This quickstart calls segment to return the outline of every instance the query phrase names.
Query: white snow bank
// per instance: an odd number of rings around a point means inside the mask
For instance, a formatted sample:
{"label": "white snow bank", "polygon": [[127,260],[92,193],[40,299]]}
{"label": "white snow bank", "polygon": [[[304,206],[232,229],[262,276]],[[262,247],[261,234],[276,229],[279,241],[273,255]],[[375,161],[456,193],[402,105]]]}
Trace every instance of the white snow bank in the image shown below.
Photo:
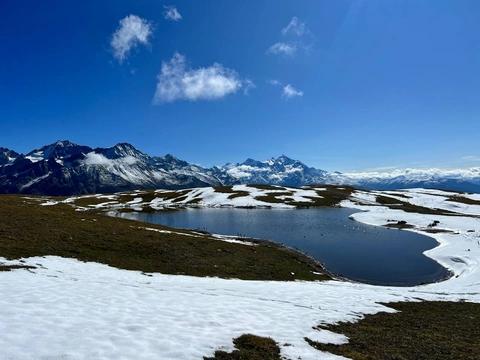
{"label": "white snow bank", "polygon": [[26,264],[38,267],[32,271],[18,270],[0,274],[0,333],[0,346],[3,358],[26,359],[53,358],[84,359],[198,359],[212,354],[217,349],[232,350],[232,339],[246,333],[272,337],[281,344],[282,354],[291,359],[334,359],[338,357],[315,350],[302,339],[306,336],[314,340],[337,343],[346,342],[344,335],[311,329],[318,324],[357,319],[360,315],[392,310],[376,303],[417,298],[449,300],[467,299],[480,302],[480,296],[471,289],[459,293],[439,284],[413,288],[378,287],[337,281],[321,282],[262,282],[154,274],[150,277],[133,271],[120,270],[96,263],[84,263],[71,259],[47,257],[26,259]]}

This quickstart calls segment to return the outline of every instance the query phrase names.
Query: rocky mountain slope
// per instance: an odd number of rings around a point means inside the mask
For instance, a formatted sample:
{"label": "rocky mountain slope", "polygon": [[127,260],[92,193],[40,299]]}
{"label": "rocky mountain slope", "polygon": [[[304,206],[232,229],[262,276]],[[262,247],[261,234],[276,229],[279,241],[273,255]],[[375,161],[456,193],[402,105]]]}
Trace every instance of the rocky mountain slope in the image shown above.
{"label": "rocky mountain slope", "polygon": [[208,186],[243,184],[268,184],[299,187],[310,184],[324,184],[353,185],[361,188],[387,190],[391,189],[421,187],[473,192],[480,192],[480,168],[452,170],[430,169],[410,169],[387,172],[348,173],[330,172],[310,167],[299,161],[291,159],[284,155],[264,161],[249,159],[241,163],[206,168],[178,159],[171,155],[161,157],[149,156],[127,143],[121,143],[109,148],[93,148],[75,144],[69,141],[59,141],[34,150],[25,155],[19,154],[12,150],[0,148],[0,193],[15,193],[61,195],[113,192],[137,189],[175,189]]}
{"label": "rocky mountain slope", "polygon": [[122,143],[109,148],[99,148],[93,149],[87,146],[82,146],[66,141],[60,141],[34,150],[26,155],[11,156],[0,167],[0,193],[19,193],[61,195],[122,191],[140,188],[167,188],[171,189],[222,184],[212,172],[203,168],[183,162],[169,155],[162,157],[151,157],[136,149],[130,144]]}

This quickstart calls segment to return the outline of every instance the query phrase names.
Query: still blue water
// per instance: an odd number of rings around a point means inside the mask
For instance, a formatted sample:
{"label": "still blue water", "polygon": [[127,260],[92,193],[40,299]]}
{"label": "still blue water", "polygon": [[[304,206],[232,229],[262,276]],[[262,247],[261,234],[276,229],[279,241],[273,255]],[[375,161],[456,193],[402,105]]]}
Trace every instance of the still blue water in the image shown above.
{"label": "still blue water", "polygon": [[296,248],[322,262],[329,271],[353,280],[381,285],[413,285],[437,281],[448,276],[448,271],[436,262],[421,253],[438,245],[434,239],[411,232],[368,225],[353,221],[348,217],[356,210],[341,208],[325,208],[282,210],[260,209],[204,208],[206,209],[191,209],[169,212],[143,213],[124,213],[122,217],[179,228],[203,230],[213,233],[244,236],[270,240]]}

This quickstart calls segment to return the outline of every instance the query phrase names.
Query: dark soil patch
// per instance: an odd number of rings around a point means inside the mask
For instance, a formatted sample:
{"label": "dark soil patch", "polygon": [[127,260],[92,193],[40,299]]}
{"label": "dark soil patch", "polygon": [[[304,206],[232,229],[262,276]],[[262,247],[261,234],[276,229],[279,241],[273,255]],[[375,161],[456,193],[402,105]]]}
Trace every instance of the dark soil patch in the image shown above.
{"label": "dark soil patch", "polygon": [[405,221],[401,220],[394,223],[389,223],[384,226],[391,228],[404,229],[409,229],[414,228],[414,226],[410,224],[409,224]]}
{"label": "dark soil patch", "polygon": [[424,232],[435,234],[438,233],[455,233],[454,231],[445,229],[437,228],[423,228],[425,229],[420,229]]}
{"label": "dark soil patch", "polygon": [[240,197],[244,197],[249,195],[249,192],[245,191],[237,191],[228,196],[228,199],[232,199]]}
{"label": "dark soil patch", "polygon": [[234,193],[233,188],[232,186],[218,186],[214,188],[215,192],[220,193]]}
{"label": "dark soil patch", "polygon": [[453,195],[455,196],[450,196],[447,200],[447,201],[461,203],[469,205],[480,205],[480,201],[478,200],[471,199],[460,195]]}
{"label": "dark soil patch", "polygon": [[285,187],[281,186],[272,185],[262,184],[249,184],[248,187],[250,187],[262,190],[287,190]]}
{"label": "dark soil patch", "polygon": [[398,313],[380,313],[373,315],[366,315],[364,319],[354,323],[343,322],[336,325],[323,327],[331,331],[344,334],[349,338],[349,342],[343,345],[323,344],[306,339],[311,345],[320,350],[329,352],[356,360],[476,360],[480,359],[480,304],[464,302],[400,302],[384,304],[399,311]]}
{"label": "dark soil patch", "polygon": [[260,337],[250,334],[246,334],[234,339],[235,350],[229,353],[222,351],[216,351],[213,357],[204,357],[205,360],[281,360],[280,349],[277,343],[271,338]]}
{"label": "dark soil patch", "polygon": [[214,190],[216,191],[214,192],[232,194],[228,196],[228,199],[232,199],[240,197],[248,196],[249,194],[249,192],[240,190],[233,190],[233,187],[231,186],[219,186],[214,188]]}
{"label": "dark soil patch", "polygon": [[[310,197],[314,201],[311,203],[305,203],[303,204],[299,203],[295,204],[299,207],[320,207],[324,206],[331,207],[337,206],[340,202],[349,198],[355,189],[347,186],[343,187],[339,187],[330,185],[316,185],[312,186],[306,187],[306,189],[313,189],[322,198]],[[318,190],[314,189],[317,187],[326,188],[326,190]]]}
{"label": "dark soil patch", "polygon": [[18,269],[34,269],[37,267],[25,265],[1,265],[0,263],[0,272],[3,271],[10,271]]}
{"label": "dark soil patch", "polygon": [[292,192],[268,192],[264,194],[265,195],[255,197],[256,200],[271,203],[284,203],[289,204],[289,201],[286,199],[281,199],[277,197],[290,196],[294,195],[293,194]]}
{"label": "dark soil patch", "polygon": [[192,190],[182,190],[180,191],[169,191],[159,192],[155,193],[155,197],[162,198],[160,199],[167,200],[173,200],[182,197],[186,197],[186,195]]}

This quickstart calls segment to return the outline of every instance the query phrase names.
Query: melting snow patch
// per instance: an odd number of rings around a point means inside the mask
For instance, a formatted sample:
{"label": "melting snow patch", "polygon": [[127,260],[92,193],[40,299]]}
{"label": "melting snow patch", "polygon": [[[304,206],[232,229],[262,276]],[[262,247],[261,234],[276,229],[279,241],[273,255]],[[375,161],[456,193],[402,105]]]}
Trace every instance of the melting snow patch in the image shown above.
{"label": "melting snow patch", "polygon": [[304,337],[319,341],[339,344],[347,341],[344,335],[312,329],[318,325],[358,319],[363,315],[384,311],[394,311],[378,303],[419,299],[454,300],[465,299],[480,302],[480,295],[471,288],[455,288],[454,281],[442,283],[409,288],[381,287],[337,281],[317,282],[287,282],[230,280],[156,274],[146,277],[139,272],[115,269],[105,265],[55,257],[25,259],[25,266],[41,263],[44,267],[30,271],[13,271],[0,274],[0,319],[0,346],[3,358],[26,359],[50,358],[97,359],[142,359],[189,360],[211,355],[220,347],[232,349],[232,339],[246,333],[272,337],[280,344],[283,355],[290,359],[334,359],[331,354],[319,352],[305,342]]}

